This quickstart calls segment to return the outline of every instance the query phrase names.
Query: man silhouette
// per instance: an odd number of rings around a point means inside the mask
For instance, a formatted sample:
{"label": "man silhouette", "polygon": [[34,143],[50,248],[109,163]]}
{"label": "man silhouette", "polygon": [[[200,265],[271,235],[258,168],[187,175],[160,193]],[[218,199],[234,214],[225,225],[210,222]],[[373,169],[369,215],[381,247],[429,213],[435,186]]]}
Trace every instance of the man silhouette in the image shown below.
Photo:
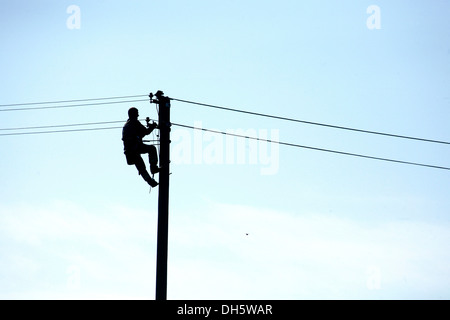
{"label": "man silhouette", "polygon": [[124,152],[128,165],[135,165],[139,174],[151,187],[156,187],[158,184],[148,173],[144,162],[140,154],[148,154],[150,166],[150,170],[152,174],[158,173],[160,169],[157,167],[158,160],[156,148],[154,145],[147,145],[143,143],[142,138],[146,135],[150,134],[158,125],[154,122],[146,127],[140,123],[138,119],[139,115],[138,108],[133,107],[128,110],[128,116],[129,118],[123,128],[122,133],[122,138],[124,146]]}

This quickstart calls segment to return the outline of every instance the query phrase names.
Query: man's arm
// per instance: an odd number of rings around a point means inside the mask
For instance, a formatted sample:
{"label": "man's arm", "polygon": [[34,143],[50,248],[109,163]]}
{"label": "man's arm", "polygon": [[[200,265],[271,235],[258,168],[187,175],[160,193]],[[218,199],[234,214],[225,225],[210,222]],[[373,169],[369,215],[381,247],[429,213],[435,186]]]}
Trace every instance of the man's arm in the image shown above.
{"label": "man's arm", "polygon": [[139,122],[139,133],[141,137],[142,137],[151,133],[157,126],[158,125],[154,122],[151,124],[150,124],[148,128],[147,128]]}
{"label": "man's arm", "polygon": [[157,126],[158,125],[154,122],[150,124],[149,125],[147,129],[146,127],[147,133],[145,134],[150,134]]}

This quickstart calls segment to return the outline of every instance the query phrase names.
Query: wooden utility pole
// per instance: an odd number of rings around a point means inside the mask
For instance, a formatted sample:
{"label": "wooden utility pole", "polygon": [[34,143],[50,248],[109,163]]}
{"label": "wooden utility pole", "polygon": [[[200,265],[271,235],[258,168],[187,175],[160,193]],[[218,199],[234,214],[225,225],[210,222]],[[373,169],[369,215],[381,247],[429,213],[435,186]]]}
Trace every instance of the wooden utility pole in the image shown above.
{"label": "wooden utility pole", "polygon": [[169,176],[170,172],[169,168],[170,162],[170,132],[171,128],[170,117],[170,98],[164,96],[163,91],[159,91],[154,95],[156,99],[153,98],[153,94],[150,94],[151,102],[159,104],[159,108],[158,112],[159,116],[160,146],[159,161],[160,165],[159,180],[158,216],[157,241],[157,253],[156,276],[156,300],[167,300],[167,272],[168,250],[168,232],[169,210]]}

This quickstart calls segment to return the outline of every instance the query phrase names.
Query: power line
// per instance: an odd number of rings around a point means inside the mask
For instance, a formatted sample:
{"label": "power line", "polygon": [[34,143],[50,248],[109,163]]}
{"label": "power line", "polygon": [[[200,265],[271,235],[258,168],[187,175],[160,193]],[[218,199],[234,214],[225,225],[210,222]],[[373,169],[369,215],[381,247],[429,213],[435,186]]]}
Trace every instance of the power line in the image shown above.
{"label": "power line", "polygon": [[104,102],[92,103],[78,104],[64,105],[50,106],[28,107],[13,108],[5,109],[0,109],[0,112],[14,111],[35,110],[50,109],[67,108],[80,107],[87,106],[91,106],[106,105],[111,104],[130,103],[148,101],[147,99],[140,99],[138,100],[130,100],[118,101]]}
{"label": "power line", "polygon": [[83,126],[96,125],[100,125],[118,123],[123,123],[126,121],[107,121],[105,122],[95,122],[87,123],[69,124],[55,125],[39,126],[25,127],[5,128],[0,128],[0,131],[9,131],[28,130],[40,129],[59,128],[66,127]]}
{"label": "power line", "polygon": [[[38,126],[22,127],[4,128],[0,128],[0,131],[13,131],[26,130],[47,129],[82,126],[101,125],[120,123],[125,123],[127,120],[117,120],[115,121],[93,122],[87,123],[65,124],[56,125]],[[0,134],[0,136],[28,135],[34,134],[55,133],[71,132],[86,131],[98,130],[109,129],[119,129],[124,127],[112,126],[114,127],[105,127],[82,129],[56,130],[46,131],[21,132],[9,133]],[[145,121],[145,119],[139,119],[139,121]],[[156,122],[158,120],[152,120]]]}
{"label": "power line", "polygon": [[402,164],[418,166],[432,168],[437,169],[450,170],[450,167],[445,167],[439,166],[399,160],[378,157],[365,155],[334,150],[314,147],[308,146],[285,142],[277,141],[242,135],[226,132],[221,131],[202,128],[180,124],[172,123],[172,125],[185,128],[220,134],[243,138],[277,144],[292,147],[301,148],[331,153],[350,156],[369,159],[383,161],[392,162]]}
{"label": "power line", "polygon": [[114,126],[116,127],[105,127],[93,128],[75,129],[61,130],[41,131],[24,132],[14,133],[4,133],[0,134],[0,136],[12,136],[25,135],[46,134],[64,133],[68,132],[72,132],[93,131],[105,130],[114,129],[121,129],[122,127]]}
{"label": "power line", "polygon": [[22,106],[31,105],[52,104],[67,103],[82,102],[91,101],[106,100],[110,100],[125,99],[143,97],[149,95],[131,95],[127,96],[108,97],[98,98],[81,99],[71,100],[52,101],[42,102],[32,102],[24,103],[4,104],[0,105],[0,107],[11,107]]}
{"label": "power line", "polygon": [[[436,143],[445,144],[450,144],[450,142],[427,139],[380,132],[346,127],[314,122],[290,118],[260,113],[237,109],[203,103],[174,98],[170,98],[171,100],[213,108],[253,115],[288,121],[334,128],[372,134]],[[291,143],[275,141],[241,135],[220,131],[179,124],[172,124],[177,126],[220,134],[222,134],[272,143],[293,147],[309,149],[319,151],[383,161],[441,169],[450,170],[450,168],[413,162],[384,158],[333,150],[302,145]],[[51,106],[45,106],[25,108],[0,109],[0,111],[9,111],[62,108],[122,103],[141,102],[148,99],[117,101],[94,103],[78,104]],[[113,127],[106,127],[77,129],[59,130],[6,133],[0,134],[0,136],[15,136],[20,135],[43,134],[106,130],[123,128],[115,126]],[[9,128],[0,128],[0,131],[12,131],[38,129],[44,129],[93,125],[100,125],[116,123],[125,121],[110,121],[106,122],[99,122],[56,125],[27,127]],[[11,106],[38,105],[88,101],[107,100],[136,97],[140,97],[145,95],[136,95],[134,96],[129,96],[102,98],[41,102],[1,105],[0,107]]]}
{"label": "power line", "polygon": [[367,130],[334,125],[291,118],[249,111],[232,108],[214,105],[197,102],[186,100],[181,99],[171,98],[172,100],[185,103],[223,110],[264,117],[287,121],[306,124],[332,128],[336,129],[347,130],[351,131],[385,136],[426,142],[443,144],[450,145],[450,142],[421,138],[401,135]]}
{"label": "power line", "polygon": [[[175,98],[170,98],[171,100],[191,104],[228,111],[281,120],[312,125],[357,132],[391,137],[440,144],[450,145],[450,142],[446,141],[408,136],[382,132],[348,127],[297,119],[255,112],[215,105]],[[147,97],[147,95],[130,95],[128,96],[107,97],[99,98],[54,101],[5,104],[0,105],[0,111],[0,112],[13,111],[38,110],[47,109],[68,108],[88,106],[94,106],[111,104],[128,103],[149,101],[147,99],[131,100],[90,103],[64,105],[50,106],[26,107],[16,108],[22,106],[54,104],[94,101],[124,99],[142,97]],[[2,109],[4,107],[12,107],[14,108]]]}
{"label": "power line", "polygon": [[[175,126],[219,134],[260,141],[271,143],[275,143],[281,145],[312,150],[337,154],[350,156],[369,159],[417,166],[432,168],[437,169],[450,170],[450,167],[445,167],[414,162],[392,159],[372,156],[322,148],[314,147],[292,143],[284,142],[237,134],[233,133],[198,127],[175,123],[171,124]],[[39,131],[8,133],[2,133],[0,136],[13,136],[24,135],[45,134],[49,134],[73,132],[94,131],[117,129],[122,129],[122,126],[113,126],[109,127],[101,127],[93,128],[73,129],[63,130]],[[122,123],[126,121],[121,120],[117,121],[99,122],[85,123],[44,126],[29,127],[15,128],[4,128],[0,130],[18,130],[41,129],[67,127],[105,124]]]}

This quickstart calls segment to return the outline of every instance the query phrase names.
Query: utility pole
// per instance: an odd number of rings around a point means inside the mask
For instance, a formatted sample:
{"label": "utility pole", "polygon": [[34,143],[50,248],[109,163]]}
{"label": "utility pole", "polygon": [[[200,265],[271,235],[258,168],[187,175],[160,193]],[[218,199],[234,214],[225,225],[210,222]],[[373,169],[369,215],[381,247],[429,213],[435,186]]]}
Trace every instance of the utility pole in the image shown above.
{"label": "utility pole", "polygon": [[168,250],[168,232],[169,210],[169,176],[170,172],[169,168],[170,162],[170,132],[171,128],[170,117],[170,98],[164,96],[163,91],[159,91],[154,95],[157,99],[153,99],[153,94],[150,92],[150,101],[159,105],[159,120],[158,124],[160,133],[160,147],[159,160],[160,164],[159,181],[158,214],[157,243],[156,285],[156,300],[167,300],[167,272]]}

